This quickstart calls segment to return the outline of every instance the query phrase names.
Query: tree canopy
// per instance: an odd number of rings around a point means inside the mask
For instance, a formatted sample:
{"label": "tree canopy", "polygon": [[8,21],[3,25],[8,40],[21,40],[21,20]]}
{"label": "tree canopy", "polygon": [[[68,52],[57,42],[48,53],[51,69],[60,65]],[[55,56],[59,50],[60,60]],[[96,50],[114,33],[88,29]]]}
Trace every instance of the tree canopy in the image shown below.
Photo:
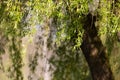
{"label": "tree canopy", "polygon": [[[44,33],[44,37],[46,37],[48,41],[46,44],[49,49],[53,49],[54,48],[53,52],[58,57],[56,58],[52,57],[50,61],[49,62],[56,67],[56,71],[53,73],[55,74],[53,79],[56,80],[85,80],[87,79],[83,77],[81,78],[81,76],[85,76],[90,77],[88,76],[89,72],[90,71],[82,71],[86,73],[80,73],[83,68],[86,70],[86,66],[87,64],[82,63],[81,54],[83,53],[90,69],[91,74],[92,73],[91,66],[88,58],[90,57],[91,60],[91,56],[87,57],[85,53],[84,48],[86,48],[86,52],[90,48],[90,51],[87,52],[89,53],[97,53],[97,54],[97,56],[100,56],[98,53],[105,53],[106,54],[101,54],[102,58],[106,59],[101,61],[101,64],[103,62],[103,64],[108,66],[109,62],[109,58],[116,42],[119,38],[120,37],[116,34],[120,31],[120,1],[118,0],[1,0],[0,5],[0,41],[1,39],[0,46],[0,56],[2,56],[4,52],[5,54],[6,52],[6,47],[8,48],[8,52],[10,59],[12,63],[8,68],[8,72],[10,72],[8,76],[9,77],[14,80],[24,80],[23,75],[21,70],[24,65],[24,63],[22,55],[25,54],[22,47],[22,38],[26,36],[30,36],[34,34],[36,31],[36,25],[42,26]],[[92,78],[94,80],[97,78],[95,77],[93,72]],[[80,64],[84,65],[81,69],[78,67],[82,65]],[[102,41],[101,37],[103,38],[104,35],[105,39],[103,40]],[[73,76],[76,78],[71,79],[71,76]],[[93,46],[93,47],[87,47],[87,45]],[[81,75],[80,77],[75,74],[79,74]],[[102,47],[105,47],[105,50],[102,49]],[[33,63],[37,64],[38,63],[33,61]],[[72,72],[69,72],[73,70],[72,74],[69,74]],[[114,80],[111,78],[109,78],[109,80]],[[99,52],[95,52],[96,49]],[[59,56],[59,62],[58,60],[57,62],[58,58]],[[99,58],[96,58],[96,62],[97,60]],[[107,80],[108,80],[108,78],[104,78]],[[53,34],[52,31],[52,27],[53,29]],[[107,62],[104,64],[104,61]],[[104,80],[102,77],[101,80]],[[68,67],[68,69],[64,68]],[[1,60],[3,63],[2,59]]]}

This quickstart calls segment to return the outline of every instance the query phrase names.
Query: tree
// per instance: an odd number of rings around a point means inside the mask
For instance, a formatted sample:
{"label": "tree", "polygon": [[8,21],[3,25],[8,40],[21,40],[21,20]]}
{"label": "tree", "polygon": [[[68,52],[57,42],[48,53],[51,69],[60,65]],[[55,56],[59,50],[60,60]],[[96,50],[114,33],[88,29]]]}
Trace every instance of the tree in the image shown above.
{"label": "tree", "polygon": [[94,23],[96,19],[95,15],[94,17],[93,15],[93,21],[92,25],[93,24],[91,27],[92,16],[92,15],[89,14],[87,17],[89,19],[85,20],[87,21],[84,30],[85,30],[83,38],[83,42],[82,43],[81,48],[83,52],[83,53],[85,56],[90,68],[93,79],[94,80],[113,80],[113,75],[111,70],[110,67],[108,59],[106,55],[105,48],[102,43],[99,36],[98,37],[98,32],[96,28],[95,27],[95,23]]}
{"label": "tree", "polygon": [[[118,0],[112,0],[108,1],[104,0],[56,0],[31,0],[33,1],[23,0],[19,1],[19,0],[14,1],[10,0],[6,0],[6,1],[2,0],[0,4],[0,31],[5,32],[4,34],[8,39],[10,41],[9,48],[12,65],[13,69],[9,69],[12,73],[15,72],[14,76],[10,76],[14,78],[12,79],[23,80],[23,78],[21,70],[22,66],[21,49],[21,38],[25,36],[26,34],[30,34],[29,31],[31,31],[31,28],[27,26],[33,26],[37,24],[46,24],[44,28],[45,28],[47,32],[45,33],[48,33],[51,27],[50,26],[51,23],[54,24],[57,30],[56,34],[54,33],[56,36],[57,41],[56,42],[56,46],[55,46],[58,50],[56,50],[56,55],[58,51],[59,50],[64,51],[61,53],[66,53],[67,49],[68,47],[70,50],[70,56],[75,53],[76,57],[79,53],[78,52],[82,50],[82,54],[83,53],[85,57],[91,72],[93,80],[114,80],[114,79],[109,63],[109,58],[111,51],[112,47],[111,46],[112,42],[116,40],[116,33],[120,28],[118,27],[120,24],[120,5]],[[107,47],[104,46],[100,38],[101,34],[102,35],[106,33],[107,39],[106,41]],[[80,57],[78,56],[79,57],[71,58],[74,60],[78,58]],[[53,19],[53,22],[50,22],[51,19]],[[72,64],[76,63],[73,60]],[[62,48],[66,46],[68,46],[64,49]],[[68,44],[70,45],[66,45],[66,43]]]}
{"label": "tree", "polygon": [[[8,56],[9,54],[10,59],[10,63],[11,63],[4,72],[8,73],[8,75],[7,76],[12,79],[17,80],[23,80],[23,75],[21,69],[23,65],[22,58],[21,54],[22,54],[21,42],[21,38],[22,38],[25,32],[24,28],[23,30],[24,26],[24,19],[26,12],[24,14],[25,8],[26,8],[24,4],[22,4],[26,1],[21,1],[15,0],[17,1],[5,0],[1,0],[0,5],[0,16],[1,14],[0,19],[0,33],[3,33],[1,34],[0,35],[0,36],[4,36],[2,37],[7,39],[4,41],[7,42],[3,45],[6,45],[7,43],[8,47],[9,48],[6,47],[9,53]],[[1,53],[3,53],[7,52],[6,51],[4,46],[0,46],[4,48],[4,52]],[[24,11],[23,9],[24,7]],[[2,56],[1,54],[0,56]]]}
{"label": "tree", "polygon": [[[118,10],[118,6],[115,5],[119,3],[116,1],[104,1],[106,0],[99,1],[96,3],[97,0],[93,0],[93,2],[92,6],[96,5],[97,4],[99,5],[96,9],[92,8],[94,9],[89,8],[88,10],[87,4],[88,2],[83,0],[83,1],[74,1],[67,0],[69,1],[62,0],[64,1],[60,1],[58,5],[59,5],[58,11],[58,25],[60,25],[60,31],[61,31],[59,36],[62,37],[63,42],[64,40],[73,41],[74,50],[75,49],[80,47],[89,65],[93,80],[114,80],[114,78],[111,70],[110,67],[108,55],[106,51],[106,48],[104,47],[100,38],[100,34],[98,33],[107,33],[108,38],[113,40],[110,41],[114,41],[116,39],[112,39],[114,35],[118,29],[119,23],[119,15],[117,12],[117,16],[114,12],[114,8]],[[108,50],[113,49],[111,48],[109,49],[109,45],[107,48]],[[99,31],[102,30],[105,29],[107,29],[103,31]],[[63,37],[62,34],[65,34]],[[59,22],[60,19],[61,22]],[[112,51],[108,52],[109,53]],[[89,3],[91,3],[90,1]],[[95,1],[95,4],[94,3]],[[107,4],[108,3],[110,4]],[[63,7],[60,7],[61,6]]]}

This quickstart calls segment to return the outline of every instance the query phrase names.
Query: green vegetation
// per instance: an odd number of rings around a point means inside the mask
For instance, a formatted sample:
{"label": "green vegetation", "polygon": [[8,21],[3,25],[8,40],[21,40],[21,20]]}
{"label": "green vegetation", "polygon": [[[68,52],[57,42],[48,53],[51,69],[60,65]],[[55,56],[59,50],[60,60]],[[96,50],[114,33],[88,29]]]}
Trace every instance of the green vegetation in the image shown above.
{"label": "green vegetation", "polygon": [[[117,34],[120,30],[120,0],[1,0],[0,3],[0,73],[2,73],[1,78],[3,80],[35,80],[30,77],[30,75],[36,74],[35,72],[38,67],[40,59],[42,63],[42,59],[48,61],[43,64],[47,65],[51,65],[50,71],[52,72],[52,80],[109,80],[118,80],[120,73],[120,66],[119,62],[120,54],[119,55],[120,49],[119,43],[118,41],[119,37]],[[23,50],[29,47],[27,45],[23,46],[23,38],[27,36],[33,37],[36,32],[36,25],[40,26],[41,32],[40,30],[38,34],[42,36],[38,38],[39,40],[37,44],[33,42],[35,46],[35,50],[33,56],[29,58],[29,64],[26,65],[26,61],[25,57],[29,52]],[[29,73],[28,71],[29,76],[25,74],[23,70],[24,66],[28,66]],[[52,53],[52,57],[49,58],[49,60],[46,59],[47,51]],[[45,80],[44,75],[40,73],[39,80]],[[25,43],[32,44],[28,42],[30,39]],[[8,61],[3,61],[7,58]],[[43,66],[44,69],[47,66]],[[39,69],[41,72],[42,69]],[[45,72],[45,70],[42,71]],[[3,57],[6,56],[8,57]]]}

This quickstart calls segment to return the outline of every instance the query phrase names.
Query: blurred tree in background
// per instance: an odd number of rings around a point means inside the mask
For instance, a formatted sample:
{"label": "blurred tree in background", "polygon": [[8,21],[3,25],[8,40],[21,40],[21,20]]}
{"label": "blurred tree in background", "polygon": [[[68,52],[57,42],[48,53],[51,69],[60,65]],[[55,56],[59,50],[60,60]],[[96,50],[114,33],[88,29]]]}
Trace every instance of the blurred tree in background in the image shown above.
{"label": "blurred tree in background", "polygon": [[118,34],[120,30],[120,0],[107,0],[109,1],[103,0],[1,0],[0,3],[0,66],[1,80],[115,80],[119,79],[120,72],[119,56],[120,58],[119,51],[120,47],[118,42],[119,36]]}

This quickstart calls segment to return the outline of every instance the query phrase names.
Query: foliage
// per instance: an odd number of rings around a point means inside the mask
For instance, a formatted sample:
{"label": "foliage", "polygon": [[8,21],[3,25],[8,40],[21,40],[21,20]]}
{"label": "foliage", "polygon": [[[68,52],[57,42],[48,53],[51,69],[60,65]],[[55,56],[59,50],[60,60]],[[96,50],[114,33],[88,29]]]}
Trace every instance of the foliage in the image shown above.
{"label": "foliage", "polygon": [[[7,70],[10,71],[12,75],[10,75],[11,79],[19,80],[23,80],[23,76],[21,70],[21,69],[23,65],[22,56],[22,51],[21,41],[22,37],[27,36],[25,35],[30,35],[35,32],[33,27],[37,24],[41,24],[42,26],[45,22],[46,24],[44,28],[45,28],[47,32],[45,33],[48,33],[50,28],[49,27],[49,22],[51,18],[55,19],[54,22],[57,29],[57,33],[55,35],[57,36],[56,41],[57,46],[56,47],[56,55],[59,56],[60,60],[53,62],[54,65],[58,67],[54,73],[55,73],[54,79],[57,80],[63,78],[63,80],[64,80],[64,76],[68,78],[68,80],[73,76],[78,79],[86,79],[83,77],[79,77],[79,75],[84,76],[88,76],[87,72],[87,70],[85,74],[80,72],[85,72],[81,70],[86,68],[86,66],[81,68],[78,66],[84,65],[84,63],[82,63],[80,48],[81,42],[82,44],[82,40],[84,29],[83,31],[84,20],[86,16],[89,12],[89,8],[88,3],[90,3],[88,0],[29,0],[1,0],[0,5],[0,37],[3,36],[7,39],[4,41],[6,41],[9,47],[9,55],[12,62],[11,67]],[[99,36],[104,35],[106,36],[106,43],[108,54],[109,57],[114,44],[114,43],[117,39],[116,34],[120,29],[120,2],[116,0],[116,2],[114,1],[100,0],[98,8],[95,10],[94,15],[97,15],[96,27],[98,28],[99,32]],[[5,47],[0,43],[0,55],[5,52],[4,48],[1,48],[1,46]],[[34,72],[36,64],[37,64],[36,61],[32,60],[35,65],[35,66],[31,64],[32,68],[30,69]],[[77,57],[75,56],[78,55]],[[76,58],[78,57],[79,59]],[[92,4],[92,0],[91,1]]]}
{"label": "foliage", "polygon": [[72,48],[72,42],[63,42],[63,44],[57,48],[55,52],[57,53],[52,57],[51,56],[50,63],[52,63],[55,68],[55,71],[53,72],[54,76],[53,74],[53,80],[62,80],[60,79],[65,80],[91,80],[90,73],[88,69],[88,67],[85,61],[85,59],[84,59],[82,54],[80,53],[82,53],[80,49],[76,50],[73,51]]}
{"label": "foliage", "polygon": [[120,14],[116,14],[115,11],[115,9],[119,9],[120,8],[114,5],[116,5],[115,2],[101,0],[101,7],[102,8],[98,9],[98,11],[100,18],[98,22],[98,23],[100,27],[100,32],[99,30],[100,35],[104,35],[105,33],[106,37],[106,43],[108,54],[109,57],[111,53],[115,42],[117,39],[117,35],[116,35],[119,30],[120,22],[119,24],[120,17],[117,15],[120,15]]}
{"label": "foliage", "polygon": [[0,9],[2,10],[0,15],[1,15],[0,28],[2,31],[3,29],[2,34],[4,31],[4,37],[8,39],[7,42],[9,41],[8,46],[9,44],[9,55],[12,62],[9,68],[8,67],[8,72],[10,72],[8,76],[9,77],[12,79],[17,80],[23,80],[23,76],[21,70],[23,64],[21,54],[21,38],[24,34],[23,26],[20,26],[25,24],[21,24],[23,19],[23,17],[25,13],[24,3],[22,0],[21,2],[17,0],[16,1],[8,0],[6,1],[1,1],[0,5],[1,5]]}
{"label": "foliage", "polygon": [[[10,58],[12,61],[11,67],[8,68],[8,72],[10,72],[10,75],[9,76],[11,79],[13,79],[13,80],[23,80],[22,72],[21,72],[21,69],[23,65],[23,62],[22,62],[21,51],[20,50],[21,50],[21,47],[20,44],[22,43],[19,40],[18,38],[14,38],[14,37],[12,38],[12,43],[10,44],[9,51],[10,51]],[[17,43],[15,43],[16,41]],[[19,43],[19,44],[18,44]]]}
{"label": "foliage", "polygon": [[113,54],[111,54],[110,59],[111,67],[115,77],[115,80],[119,80],[120,76],[119,78],[120,72],[120,63],[119,65],[120,60],[120,56],[119,51],[120,53],[120,47],[119,42],[116,42],[114,45],[114,47],[112,51]]}
{"label": "foliage", "polygon": [[88,9],[87,1],[85,0],[80,1],[76,1],[72,0],[74,1],[62,1],[58,3],[59,7],[58,5],[58,9],[54,10],[57,12],[57,16],[56,14],[58,21],[57,19],[58,23],[58,27],[57,25],[58,31],[57,33],[58,39],[57,41],[64,41],[65,39],[69,40],[73,38],[73,36],[76,36],[74,48],[75,50],[75,48],[80,46],[81,45],[83,32],[82,25],[83,27],[82,22],[83,18],[86,13],[87,15]]}

